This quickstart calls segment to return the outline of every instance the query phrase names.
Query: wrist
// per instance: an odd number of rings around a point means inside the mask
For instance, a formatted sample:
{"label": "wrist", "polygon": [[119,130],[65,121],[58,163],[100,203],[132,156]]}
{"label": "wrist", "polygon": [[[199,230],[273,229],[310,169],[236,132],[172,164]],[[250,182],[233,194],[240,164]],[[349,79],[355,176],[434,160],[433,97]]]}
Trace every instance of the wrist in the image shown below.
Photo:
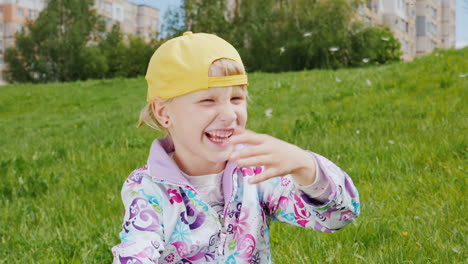
{"label": "wrist", "polygon": [[292,174],[294,181],[298,184],[302,186],[306,186],[314,184],[316,180],[317,171],[315,157],[314,157],[304,151],[302,152],[307,156],[303,158],[302,158],[300,163],[298,167]]}

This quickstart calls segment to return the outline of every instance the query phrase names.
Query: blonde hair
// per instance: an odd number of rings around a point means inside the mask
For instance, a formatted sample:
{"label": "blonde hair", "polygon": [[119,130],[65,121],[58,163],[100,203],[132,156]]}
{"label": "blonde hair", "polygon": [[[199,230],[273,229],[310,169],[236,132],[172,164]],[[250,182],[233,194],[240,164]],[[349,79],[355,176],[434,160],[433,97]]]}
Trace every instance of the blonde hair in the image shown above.
{"label": "blonde hair", "polygon": [[[212,63],[207,76],[213,77],[226,76],[245,74],[243,67],[235,61],[228,59],[223,58],[215,61]],[[139,121],[137,125],[138,128],[145,124],[154,129],[158,131],[161,131],[168,135],[168,130],[159,123],[155,117],[152,108],[154,101],[147,104],[140,112]],[[163,100],[165,99],[156,98],[163,104],[168,103],[173,99]],[[246,91],[247,91],[247,85],[240,85],[239,87]]]}

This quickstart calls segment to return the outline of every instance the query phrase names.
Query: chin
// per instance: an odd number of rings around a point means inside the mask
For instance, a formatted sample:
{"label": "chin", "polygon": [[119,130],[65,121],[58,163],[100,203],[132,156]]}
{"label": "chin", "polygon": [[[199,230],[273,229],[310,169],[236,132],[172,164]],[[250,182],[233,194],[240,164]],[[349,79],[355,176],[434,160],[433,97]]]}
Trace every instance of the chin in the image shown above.
{"label": "chin", "polygon": [[231,145],[224,150],[220,151],[212,152],[215,156],[213,156],[213,161],[217,163],[224,162],[228,160],[233,150],[233,148]]}

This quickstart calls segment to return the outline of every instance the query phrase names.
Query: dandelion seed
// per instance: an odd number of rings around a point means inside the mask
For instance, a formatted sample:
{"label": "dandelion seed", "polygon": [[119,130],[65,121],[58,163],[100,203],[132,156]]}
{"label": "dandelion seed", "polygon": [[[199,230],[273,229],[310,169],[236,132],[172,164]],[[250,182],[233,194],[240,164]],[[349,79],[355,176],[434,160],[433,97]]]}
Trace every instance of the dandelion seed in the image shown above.
{"label": "dandelion seed", "polygon": [[402,232],[402,234],[405,238],[406,237],[408,236],[408,232]]}
{"label": "dandelion seed", "polygon": [[421,218],[418,216],[414,216],[414,220],[415,219],[419,220]]}
{"label": "dandelion seed", "polygon": [[368,63],[369,61],[369,59],[368,58],[364,58],[362,61],[365,63]]}
{"label": "dandelion seed", "polygon": [[467,76],[468,76],[468,73],[464,73],[466,74],[460,74],[459,77],[463,78]]}
{"label": "dandelion seed", "polygon": [[307,32],[303,34],[303,37],[309,37],[313,34],[311,32]]}
{"label": "dandelion seed", "polygon": [[356,130],[356,134],[360,134],[360,130]]}
{"label": "dandelion seed", "polygon": [[458,168],[459,170],[463,170],[463,166],[460,166],[459,164]]}
{"label": "dandelion seed", "polygon": [[339,48],[335,46],[333,46],[328,49],[332,52],[335,52],[339,50]]}
{"label": "dandelion seed", "polygon": [[18,178],[18,183],[21,185],[25,184],[24,183],[24,179],[21,177]]}
{"label": "dandelion seed", "polygon": [[389,140],[388,143],[390,144],[394,144],[395,143],[394,140]]}
{"label": "dandelion seed", "polygon": [[456,247],[453,247],[452,250],[453,251],[458,254],[460,254],[460,250]]}
{"label": "dandelion seed", "polygon": [[384,41],[389,41],[390,38],[388,37],[382,37],[381,39]]}
{"label": "dandelion seed", "polygon": [[270,108],[269,108],[265,110],[265,114],[267,118],[271,118],[272,116],[272,112],[274,111]]}
{"label": "dandelion seed", "polygon": [[285,52],[285,48],[283,47],[281,47],[280,50],[280,55]]}
{"label": "dandelion seed", "polygon": [[336,82],[340,83],[342,80],[339,78],[337,77],[335,78]]}
{"label": "dandelion seed", "polygon": [[435,56],[438,57],[439,55],[439,53],[435,53]]}
{"label": "dandelion seed", "polygon": [[368,79],[366,79],[366,82],[368,86],[371,86],[372,84],[372,82]]}

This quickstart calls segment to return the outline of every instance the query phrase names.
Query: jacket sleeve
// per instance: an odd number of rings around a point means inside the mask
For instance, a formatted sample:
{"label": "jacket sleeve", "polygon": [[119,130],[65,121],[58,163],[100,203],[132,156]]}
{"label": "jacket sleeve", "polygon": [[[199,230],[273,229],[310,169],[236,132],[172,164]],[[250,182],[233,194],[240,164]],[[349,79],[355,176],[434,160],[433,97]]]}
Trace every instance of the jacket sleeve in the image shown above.
{"label": "jacket sleeve", "polygon": [[[351,179],[346,173],[329,160],[317,154],[310,152],[315,158],[317,162],[317,168],[319,176],[318,183],[305,188],[299,187],[294,182],[291,175],[271,179],[262,183],[260,191],[263,201],[265,209],[273,221],[280,221],[303,227],[325,232],[334,232],[342,228],[356,218],[359,214],[360,210],[359,197],[358,192]],[[307,193],[314,193],[312,197]],[[314,191],[310,191],[313,187]]]}
{"label": "jacket sleeve", "polygon": [[125,209],[123,225],[120,234],[121,243],[112,248],[112,252],[114,257],[113,264],[130,263],[140,264],[153,263],[157,263],[160,256],[164,249],[164,237],[162,227],[163,227],[161,210],[159,204],[158,198],[155,193],[154,183],[151,180],[145,173],[137,170],[132,173],[123,185],[122,192],[122,198]]}

